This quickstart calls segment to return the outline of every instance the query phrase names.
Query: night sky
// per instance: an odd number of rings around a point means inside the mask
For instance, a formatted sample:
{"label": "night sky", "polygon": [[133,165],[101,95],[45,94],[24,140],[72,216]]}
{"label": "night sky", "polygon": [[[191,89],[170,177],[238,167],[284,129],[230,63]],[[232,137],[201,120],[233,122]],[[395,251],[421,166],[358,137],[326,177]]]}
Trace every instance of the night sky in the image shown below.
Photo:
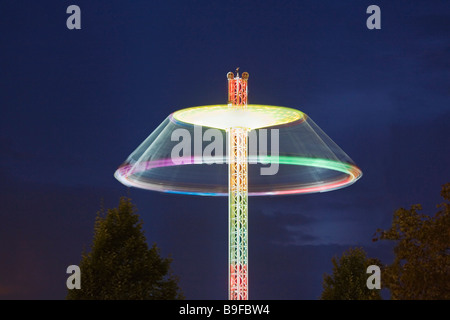
{"label": "night sky", "polygon": [[[227,199],[223,197],[201,197],[169,194],[126,188],[113,177],[114,171],[139,144],[172,112],[190,106],[227,103],[226,73],[238,67],[249,73],[249,102],[296,108],[308,114],[362,169],[364,177],[348,188],[320,194],[249,198],[249,299],[318,299],[322,290],[322,275],[332,271],[331,257],[341,255],[348,247],[362,246],[369,255],[389,264],[393,260],[392,243],[371,242],[376,229],[390,227],[393,211],[421,202],[424,213],[435,214],[442,184],[450,181],[450,1],[202,1],[25,1],[1,0],[0,7],[0,299],[64,299],[66,295],[67,266],[80,263],[82,250],[91,244],[95,217],[102,203],[107,209],[117,206],[120,196],[129,195],[138,208],[149,244],[156,242],[164,256],[171,255],[174,273],[180,277],[180,285],[187,299],[227,299]],[[66,8],[73,3],[81,8],[81,30],[68,30]],[[381,30],[368,30],[366,8],[374,3],[381,8]]]}

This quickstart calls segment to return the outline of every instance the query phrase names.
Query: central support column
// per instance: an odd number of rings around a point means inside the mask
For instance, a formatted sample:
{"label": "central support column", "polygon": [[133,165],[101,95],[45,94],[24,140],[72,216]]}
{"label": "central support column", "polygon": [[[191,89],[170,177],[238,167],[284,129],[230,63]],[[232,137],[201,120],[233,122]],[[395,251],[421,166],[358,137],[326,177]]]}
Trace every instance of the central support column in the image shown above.
{"label": "central support column", "polygon": [[247,129],[243,128],[232,128],[229,130],[230,152],[229,175],[229,276],[229,300],[248,300],[248,173],[247,168],[248,164],[247,157]]}
{"label": "central support column", "polygon": [[[248,169],[248,129],[244,127],[233,127],[228,129],[229,175],[229,300],[248,300]],[[248,73],[244,72],[241,79],[238,72],[236,78],[232,72],[227,73],[228,83],[228,104],[230,108],[239,109],[245,109],[247,105],[247,101],[248,87],[247,88]]]}

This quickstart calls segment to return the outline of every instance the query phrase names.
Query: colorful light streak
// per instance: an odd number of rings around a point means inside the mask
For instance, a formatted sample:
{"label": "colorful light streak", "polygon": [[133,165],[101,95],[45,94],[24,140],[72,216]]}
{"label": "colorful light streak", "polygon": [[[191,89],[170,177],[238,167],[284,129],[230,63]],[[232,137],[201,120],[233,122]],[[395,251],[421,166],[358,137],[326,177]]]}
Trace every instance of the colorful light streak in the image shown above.
{"label": "colorful light streak", "polygon": [[[324,192],[334,190],[348,186],[357,181],[362,175],[362,171],[355,165],[338,161],[326,159],[291,156],[278,156],[278,163],[282,165],[289,165],[313,167],[337,171],[346,174],[343,178],[331,181],[327,181],[311,186],[304,186],[300,185],[296,186],[278,185],[279,190],[268,190],[260,192],[248,192],[249,196],[279,195],[298,194],[302,194],[318,192]],[[116,170],[115,177],[121,182],[126,185],[156,191],[171,193],[207,196],[227,196],[229,193],[209,192],[206,186],[204,192],[188,190],[171,189],[159,184],[148,183],[139,179],[139,173],[157,168],[175,166],[171,159],[164,159],[160,160],[143,162],[134,165],[130,164],[122,166]],[[213,165],[218,160],[214,158],[197,158],[192,156],[183,160],[184,163],[178,165],[197,165],[206,164]],[[264,158],[260,157],[259,160],[264,163],[274,161],[269,155]],[[249,156],[248,163],[255,163],[259,158]]]}

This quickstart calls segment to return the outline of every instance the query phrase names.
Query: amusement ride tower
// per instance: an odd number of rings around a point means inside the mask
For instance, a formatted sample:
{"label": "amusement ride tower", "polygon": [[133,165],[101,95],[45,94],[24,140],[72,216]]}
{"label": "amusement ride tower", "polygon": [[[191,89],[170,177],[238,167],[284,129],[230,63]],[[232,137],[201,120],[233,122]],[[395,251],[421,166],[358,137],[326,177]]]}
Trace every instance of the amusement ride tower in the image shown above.
{"label": "amusement ride tower", "polygon": [[[362,172],[347,154],[324,133],[305,113],[292,108],[252,104],[248,104],[248,73],[244,72],[239,76],[238,68],[235,74],[231,72],[227,73],[228,85],[228,104],[193,107],[179,110],[171,114],[145,139],[116,171],[115,176],[119,181],[127,186],[172,193],[208,196],[228,196],[228,250],[229,262],[228,299],[233,300],[245,300],[249,299],[248,280],[248,196],[303,194],[335,190],[351,185],[362,176]],[[271,154],[267,155],[268,131],[270,129]],[[267,165],[273,166],[276,170],[268,170]]]}
{"label": "amusement ride tower", "polygon": [[[227,129],[229,145],[229,236],[229,300],[248,300],[248,169],[248,134],[249,128],[240,126],[234,126]],[[245,71],[240,79],[238,69],[236,76],[231,72],[227,73],[228,83],[228,108],[245,110],[247,108],[248,90],[248,80],[249,74]]]}

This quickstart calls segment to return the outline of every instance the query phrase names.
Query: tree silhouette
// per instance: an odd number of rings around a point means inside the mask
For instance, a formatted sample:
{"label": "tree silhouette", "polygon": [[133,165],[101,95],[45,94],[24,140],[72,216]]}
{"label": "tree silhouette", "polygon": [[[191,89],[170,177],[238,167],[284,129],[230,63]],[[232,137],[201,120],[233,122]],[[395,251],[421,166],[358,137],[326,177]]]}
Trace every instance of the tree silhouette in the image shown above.
{"label": "tree silhouette", "polygon": [[381,300],[380,290],[374,289],[369,289],[367,286],[367,280],[370,275],[366,273],[368,265],[375,265],[380,266],[381,264],[377,259],[367,258],[365,251],[361,248],[351,248],[345,251],[338,261],[336,257],[332,257],[333,271],[332,275],[325,274],[323,280],[323,291],[321,297],[322,300]]}
{"label": "tree silhouette", "polygon": [[142,222],[139,217],[134,206],[129,198],[121,197],[118,208],[108,209],[106,215],[102,208],[96,216],[93,242],[89,253],[83,252],[80,265],[81,275],[81,289],[73,289],[68,291],[67,299],[94,299],[98,300],[109,299],[155,300],[170,299],[183,299],[182,295],[178,286],[178,280],[171,272],[170,265],[172,260],[168,258],[161,258],[159,249],[155,244],[149,249],[142,228]]}
{"label": "tree silhouette", "polygon": [[393,263],[385,268],[382,277],[384,285],[391,291],[391,298],[404,300],[427,299],[450,299],[450,182],[442,186],[441,196],[445,199],[443,203],[437,206],[440,210],[433,216],[426,215],[418,212],[423,208],[418,204],[408,209],[401,208],[395,211],[390,229],[386,230],[377,229],[377,235],[373,240],[388,240],[395,241],[396,245],[394,249],[395,257]]}

